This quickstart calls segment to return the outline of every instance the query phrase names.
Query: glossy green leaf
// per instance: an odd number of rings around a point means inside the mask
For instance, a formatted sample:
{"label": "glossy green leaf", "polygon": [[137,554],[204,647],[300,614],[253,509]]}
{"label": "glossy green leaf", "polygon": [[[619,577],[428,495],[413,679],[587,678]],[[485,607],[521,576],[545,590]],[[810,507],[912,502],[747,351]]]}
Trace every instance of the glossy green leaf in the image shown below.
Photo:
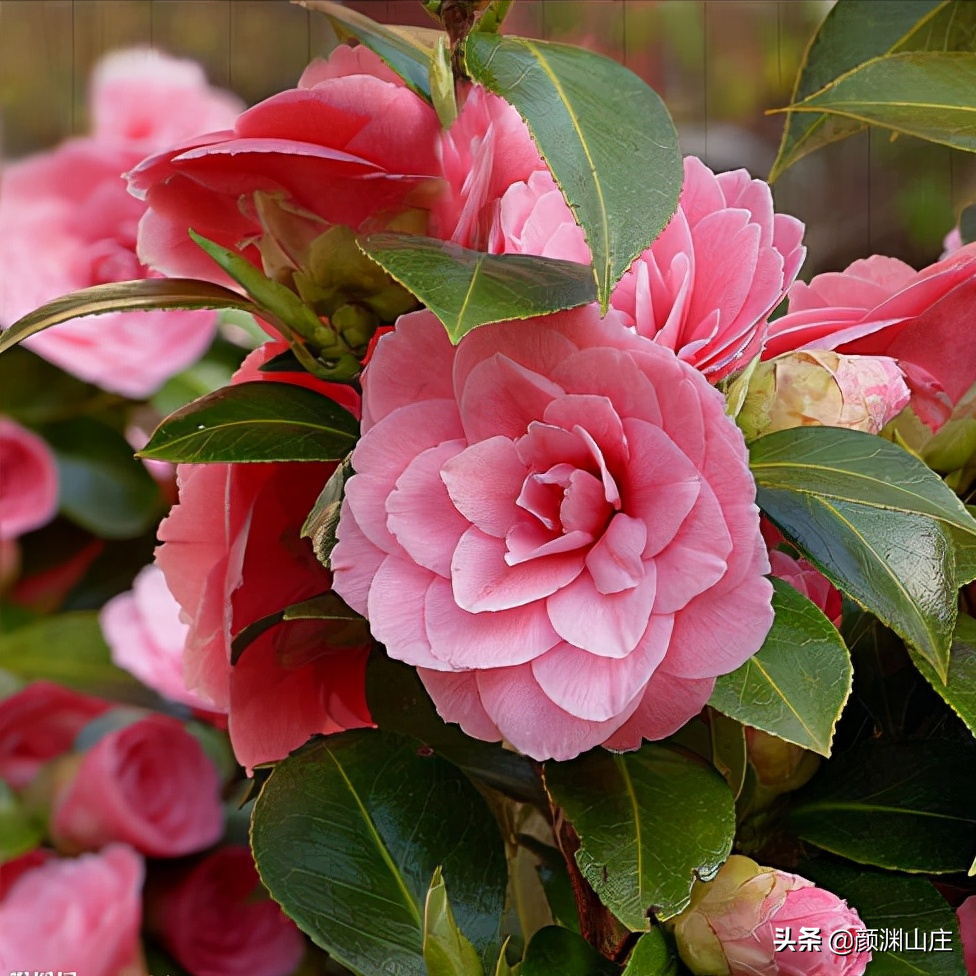
{"label": "glossy green leaf", "polygon": [[810,495],[760,488],[757,502],[769,517],[835,585],[915,647],[943,679],[947,673],[951,637],[957,612],[954,559],[951,544],[945,529],[931,518],[892,512]]}
{"label": "glossy green leaf", "polygon": [[330,398],[300,386],[270,381],[253,381],[223,388],[189,404],[163,420],[138,456],[182,463],[296,461],[326,461],[343,459],[355,443],[359,432],[359,423],[354,416]]}
{"label": "glossy green leaf", "polygon": [[79,417],[45,426],[41,431],[54,453],[59,475],[59,507],[62,513],[80,526],[105,539],[128,539],[137,537],[152,527],[162,517],[164,504],[159,487],[143,465],[134,457],[132,448],[118,430],[91,417]]}
{"label": "glossy green leaf", "polygon": [[730,853],[735,827],[733,796],[716,770],[671,747],[645,744],[640,750],[617,755],[598,749],[568,762],[546,763],[544,778],[547,790],[572,823],[581,841],[575,857],[581,872],[606,907],[632,931],[647,931],[651,912],[663,920],[675,916],[689,904],[691,887],[696,877],[711,878]]}
{"label": "glossy green leaf", "polygon": [[927,515],[976,538],[976,521],[959,499],[931,469],[901,447],[870,434],[836,427],[809,426],[774,432],[758,439],[750,447],[750,465],[757,484],[763,488],[780,489],[876,507],[882,510]]}
{"label": "glossy green leaf", "polygon": [[480,795],[453,765],[418,748],[415,740],[374,730],[358,730],[322,739],[283,760],[275,768],[255,803],[251,832],[252,846],[261,877],[273,896],[306,933],[340,963],[362,976],[427,976],[423,953],[424,909],[431,877],[440,865],[458,927],[488,966],[494,966],[500,944],[499,929],[506,885],[504,848],[496,823]]}
{"label": "glossy green leaf", "polygon": [[[840,0],[830,10],[806,51],[803,63],[798,73],[791,102],[800,102],[824,88],[833,80],[868,60],[890,52],[907,42],[950,5],[946,0]],[[772,181],[799,159],[822,146],[846,137],[864,128],[862,123],[819,114],[789,113],[787,119],[779,151],[768,178]]]}
{"label": "glossy green leaf", "polygon": [[[847,901],[857,912],[867,929],[877,931],[879,940],[890,932],[902,932],[903,944],[926,944],[926,950],[908,949],[889,951],[879,946],[872,950],[872,960],[864,971],[865,976],[967,976],[956,914],[943,897],[927,879],[856,867],[832,861],[818,859],[806,862],[797,869],[798,873]],[[947,932],[945,944],[949,951],[927,951],[932,933]]]}
{"label": "glossy green leaf", "polygon": [[554,43],[475,32],[465,42],[465,63],[471,78],[513,105],[524,120],[585,235],[591,252],[599,302],[606,311],[611,290],[633,260],[656,239],[675,211],[683,179],[683,168],[673,122],[657,94],[627,68],[594,52]]}
{"label": "glossy green leaf", "polygon": [[711,740],[711,762],[724,778],[734,798],[738,799],[744,786],[748,765],[748,758],[744,725],[712,708],[708,714],[708,728]]}
{"label": "glossy green leaf", "polygon": [[530,941],[518,972],[520,976],[588,976],[619,976],[620,969],[604,957],[578,934],[557,926],[551,926],[539,930]]}
{"label": "glossy green leaf", "polygon": [[430,102],[431,98],[428,73],[430,60],[437,38],[445,36],[441,31],[432,29],[401,27],[379,24],[354,9],[327,0],[295,0],[300,6],[325,14],[340,38],[352,37],[375,53],[416,93]]}
{"label": "glossy green leaf", "polygon": [[851,690],[853,672],[847,649],[838,631],[817,606],[783,580],[774,579],[774,623],[761,649],[736,671],[719,677],[709,703],[715,709],[745,724],[758,728],[825,756],[829,756],[834,729]]}
{"label": "glossy green leaf", "polygon": [[15,322],[0,334],[0,353],[27,338],[53,326],[85,315],[99,315],[113,312],[160,309],[220,309],[235,308],[250,312],[256,312],[254,304],[243,296],[215,284],[189,279],[147,279],[98,285],[72,293],[49,302]]}
{"label": "glossy green leaf", "polygon": [[302,527],[301,536],[310,540],[316,556],[322,564],[328,568],[330,564],[331,553],[336,543],[336,534],[346,482],[353,474],[350,454],[341,461],[327,481]]}
{"label": "glossy green leaf", "polygon": [[503,748],[501,744],[484,742],[467,736],[457,725],[445,723],[439,716],[415,669],[381,654],[375,654],[369,661],[366,677],[366,695],[370,713],[378,726],[385,730],[411,736],[418,739],[437,754],[456,765],[472,779],[519,801],[541,806],[548,806],[536,764],[524,756]]}
{"label": "glossy green leaf", "polygon": [[641,936],[628,959],[621,976],[678,976],[678,962],[660,928],[656,928]]}
{"label": "glossy green leaf", "polygon": [[32,850],[40,845],[46,833],[44,824],[41,819],[27,811],[7,784],[0,779],[0,865]]}
{"label": "glossy green leaf", "polygon": [[0,667],[26,681],[48,680],[79,691],[116,700],[137,703],[152,701],[154,697],[129,674],[113,664],[95,611],[77,611],[48,616],[0,634]]}
{"label": "glossy green leaf", "polygon": [[790,107],[793,113],[826,114],[857,122],[875,125],[955,148],[976,152],[976,105],[973,94],[976,84],[976,52],[913,51],[888,55],[869,61],[837,79],[827,87]]}
{"label": "glossy green leaf", "polygon": [[966,742],[931,740],[892,743],[869,741],[849,753],[832,759],[800,794],[787,820],[791,829],[805,841],[856,862],[906,872],[947,873],[967,870],[976,852],[976,747]]}
{"label": "glossy green leaf", "polygon": [[484,970],[478,955],[471,943],[458,929],[451,909],[446,886],[439,866],[435,871],[425,902],[422,950],[428,976],[483,976]]}
{"label": "glossy green leaf", "polygon": [[976,736],[976,619],[961,613],[957,620],[951,649],[948,675],[948,679],[944,684],[929,663],[916,652],[910,650],[913,661],[935,690]]}
{"label": "glossy green leaf", "polygon": [[454,344],[475,327],[493,322],[538,316],[592,302],[595,297],[592,275],[586,266],[566,261],[522,255],[493,255],[460,247],[456,244],[429,238],[379,232],[360,239],[360,246],[366,254],[419,299],[441,320]]}

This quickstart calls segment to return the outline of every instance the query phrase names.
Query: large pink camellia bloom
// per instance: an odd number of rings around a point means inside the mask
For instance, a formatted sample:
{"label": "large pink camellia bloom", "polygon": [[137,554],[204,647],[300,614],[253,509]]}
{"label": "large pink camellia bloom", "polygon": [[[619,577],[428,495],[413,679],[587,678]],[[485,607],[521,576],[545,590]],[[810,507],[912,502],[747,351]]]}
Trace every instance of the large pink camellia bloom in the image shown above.
{"label": "large pink camellia bloom", "polygon": [[59,477],[54,457],[45,440],[6,417],[0,416],[0,540],[12,540],[51,521],[57,509]]}
{"label": "large pink camellia bloom", "polygon": [[146,970],[139,939],[142,911],[141,891],[144,873],[143,859],[125,845],[112,845],[97,854],[87,854],[75,859],[50,859],[18,877],[0,906],[0,967],[6,973],[22,970],[29,962],[32,971],[58,971],[70,965],[80,976],[144,976]]}
{"label": "large pink camellia bloom", "polygon": [[298,236],[287,244],[299,249],[334,223],[361,229],[372,217],[382,226],[404,208],[428,205],[431,198],[430,184],[437,171],[435,144],[439,124],[434,110],[367,49],[340,46],[327,62],[315,61],[306,69],[296,88],[275,95],[243,112],[231,129],[195,139],[143,161],[128,174],[131,191],[147,202],[148,210],[139,227],[139,255],[147,264],[169,275],[185,275],[224,282],[221,271],[186,235],[189,228],[261,264],[258,242],[269,228],[262,223],[256,193],[277,200]]}
{"label": "large pink camellia bloom", "polygon": [[[183,670],[188,687],[208,697],[217,709],[228,713],[228,727],[236,756],[245,767],[281,759],[315,733],[326,734],[372,724],[365,701],[364,676],[368,647],[334,646],[318,621],[303,621],[272,629],[257,638],[231,666],[231,639],[259,618],[331,590],[332,578],[300,535],[301,527],[335,465],[311,463],[179,465],[179,502],[159,527],[156,560],[189,625]],[[231,383],[272,379],[300,385],[329,396],[358,414],[358,396],[347,386],[324,383],[307,374],[261,373],[259,367],[288,347],[281,341],[266,343],[247,358]]]}
{"label": "large pink camellia bloom", "polygon": [[605,321],[594,305],[542,318],[478,327],[453,348],[433,315],[424,311],[401,317],[393,333],[380,339],[364,378],[363,436],[357,446],[332,558],[336,591],[366,617],[391,656],[416,665],[442,716],[478,739],[506,740],[535,759],[567,759],[598,744],[625,750],[672,733],[697,713],[711,693],[716,676],[735,669],[759,648],[772,622],[769,567],[742,435],[725,414],[723,397],[669,349],[632,334],[612,311]]}
{"label": "large pink camellia bloom", "polygon": [[[109,54],[96,68],[89,101],[93,124],[91,135],[68,140],[56,149],[5,166],[0,184],[0,326],[7,326],[44,303],[72,291],[99,284],[156,276],[136,256],[136,230],[146,207],[128,193],[122,174],[148,155],[168,145],[231,124],[243,106],[232,95],[208,87],[203,71],[193,62],[173,59],[146,48]],[[125,396],[141,398],[155,391],[164,381],[199,358],[211,342],[216,315],[206,311],[173,312],[119,312],[70,322],[26,340],[27,347],[73,375]]]}
{"label": "large pink camellia bloom", "polygon": [[305,940],[295,925],[263,891],[250,849],[245,846],[226,846],[213,852],[194,864],[163,874],[159,883],[151,887],[147,895],[148,928],[153,931],[178,963],[195,976],[237,976],[245,972],[252,976],[288,976],[296,970],[304,954]]}
{"label": "large pink camellia bloom", "polygon": [[891,357],[896,360],[912,393],[911,408],[935,431],[948,417],[953,407],[976,381],[976,330],[972,326],[972,310],[976,301],[976,243],[959,248],[919,273],[898,259],[876,255],[853,263],[843,272],[826,272],[813,278],[809,284],[797,283],[790,289],[788,314],[772,323],[764,357],[769,358],[796,349],[832,349],[845,354]]}

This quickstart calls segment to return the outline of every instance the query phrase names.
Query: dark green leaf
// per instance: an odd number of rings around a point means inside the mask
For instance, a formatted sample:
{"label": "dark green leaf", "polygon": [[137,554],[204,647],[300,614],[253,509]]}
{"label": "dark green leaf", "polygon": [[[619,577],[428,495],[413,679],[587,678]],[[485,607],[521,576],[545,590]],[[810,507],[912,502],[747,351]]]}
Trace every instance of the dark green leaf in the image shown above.
{"label": "dark green leaf", "polygon": [[952,951],[886,951],[876,947],[872,952],[872,959],[865,971],[865,976],[966,976],[956,914],[939,892],[925,879],[850,866],[818,859],[802,864],[798,873],[847,901],[858,913],[866,928],[877,932],[879,939],[892,932],[903,933],[904,944],[928,944],[932,933],[947,932],[946,944]]}
{"label": "dark green leaf", "polygon": [[957,619],[950,657],[948,680],[943,684],[929,663],[916,652],[910,651],[913,661],[935,690],[965,723],[976,736],[976,620],[961,613]]}
{"label": "dark green leaf", "polygon": [[296,0],[300,6],[325,14],[340,38],[352,37],[379,56],[413,91],[430,102],[431,98],[428,73],[430,60],[437,38],[445,36],[440,30],[382,25],[353,9],[327,0]]}
{"label": "dark green leaf", "polygon": [[752,658],[732,673],[719,677],[709,703],[712,707],[737,720],[829,757],[834,729],[850,693],[853,673],[847,649],[837,629],[812,602],[783,580],[773,579],[775,621],[762,647]]}
{"label": "dark green leaf", "polygon": [[678,972],[677,960],[660,928],[655,928],[640,937],[624,968],[622,976],[677,976]]}
{"label": "dark green leaf", "polygon": [[744,725],[713,709],[708,712],[708,726],[711,739],[711,761],[726,781],[736,801],[743,788],[748,767],[748,759]]}
{"label": "dark green leaf", "polygon": [[380,654],[374,654],[367,667],[366,684],[367,701],[372,718],[382,729],[414,737],[457,766],[474,780],[517,800],[541,806],[548,805],[535,764],[525,757],[504,748],[499,744],[483,742],[466,736],[457,725],[445,723],[438,715],[415,669]]}
{"label": "dark green leaf", "polygon": [[834,584],[914,646],[943,678],[947,674],[949,650],[957,610],[953,551],[946,530],[932,519],[781,490],[759,488],[758,503],[768,516]]}
{"label": "dark green leaf", "polygon": [[321,563],[328,568],[330,564],[331,553],[336,543],[336,534],[346,482],[353,474],[350,454],[341,461],[326,483],[302,527],[301,537],[310,539],[315,554]]}
{"label": "dark green leaf", "polygon": [[80,526],[106,539],[134,539],[153,526],[161,518],[163,503],[159,487],[143,465],[134,457],[132,448],[117,430],[90,417],[82,416],[45,426],[41,431],[55,454],[59,476],[59,508],[65,515]]}
{"label": "dark green leaf", "polygon": [[870,741],[828,763],[801,794],[789,817],[789,825],[802,840],[859,863],[908,872],[945,873],[967,870],[976,852],[976,750],[969,743],[933,740],[892,743]]}
{"label": "dark green leaf", "polygon": [[122,399],[82,382],[23,347],[9,350],[0,361],[0,413],[28,425],[37,425],[70,418],[117,402]]}
{"label": "dark green leaf", "polygon": [[963,208],[959,218],[958,227],[963,245],[976,242],[976,204],[971,204]]}
{"label": "dark green leaf", "polygon": [[250,312],[257,312],[253,303],[244,297],[218,285],[190,279],[145,279],[141,280],[103,284],[78,291],[50,302],[20,319],[0,334],[0,352],[48,328],[81,316],[106,314],[112,312],[160,309],[218,309],[235,308]]}
{"label": "dark green leaf", "polygon": [[616,755],[598,749],[569,762],[545,764],[545,782],[547,790],[572,823],[581,841],[575,857],[582,873],[607,908],[632,931],[648,930],[650,913],[667,920],[688,906],[692,884],[696,877],[711,878],[730,853],[735,827],[734,800],[722,777],[712,768],[666,745],[645,745],[639,751]]}
{"label": "dark green leaf", "polygon": [[5,630],[0,637],[0,667],[26,681],[47,680],[87,693],[112,699],[140,703],[155,699],[131,675],[115,666],[103,637],[96,611],[79,611],[45,617],[11,631]]}
{"label": "dark green leaf", "polygon": [[41,819],[27,811],[13,792],[4,781],[0,779],[0,865],[30,851],[40,845],[46,833],[44,824]]}
{"label": "dark green leaf", "polygon": [[424,908],[423,955],[429,976],[483,976],[484,970],[477,953],[472,945],[459,930],[453,915],[440,867],[435,870]]}
{"label": "dark green leaf", "polygon": [[519,844],[532,854],[536,860],[536,869],[545,894],[552,918],[561,926],[579,932],[579,917],[571,880],[562,854],[556,847],[543,843],[533,836],[520,833],[517,838]]}
{"label": "dark green leaf", "polygon": [[[946,0],[840,0],[830,10],[808,48],[798,74],[791,102],[799,102],[819,91],[836,78],[870,59],[890,52],[903,43],[948,5]],[[787,118],[779,153],[770,173],[771,182],[796,161],[819,147],[846,137],[863,128],[863,124],[821,115],[790,113]]]}
{"label": "dark green leaf", "polygon": [[955,148],[976,152],[976,107],[972,93],[976,85],[976,54],[971,52],[915,51],[887,55],[869,61],[837,79],[827,87],[790,107],[793,113],[837,116],[843,119],[875,125]]}
{"label": "dark green leaf", "polygon": [[591,51],[540,41],[475,32],[465,42],[465,63],[470,76],[477,82],[514,105],[526,123],[584,233],[592,255],[598,298],[605,312],[613,286],[639,254],[651,244],[675,212],[684,174],[673,122],[657,94],[627,68]]}
{"label": "dark green leaf", "polygon": [[223,388],[189,404],[163,420],[138,456],[183,463],[298,461],[326,461],[343,459],[358,438],[359,424],[354,416],[330,398],[300,386],[270,381],[254,381]]}
{"label": "dark green leaf", "polygon": [[427,976],[422,950],[424,905],[433,871],[441,865],[458,927],[487,964],[495,965],[506,882],[503,844],[496,824],[480,795],[454,766],[435,755],[424,755],[414,740],[373,730],[357,730],[318,741],[279,763],[256,800],[252,823],[252,845],[260,874],[275,899],[312,939],[343,965],[365,976]]}
{"label": "dark green leaf", "polygon": [[440,319],[454,344],[475,327],[493,322],[538,316],[592,302],[595,296],[591,271],[586,266],[566,261],[522,255],[492,255],[463,248],[456,244],[429,238],[379,232],[360,239],[360,246],[367,255],[416,296]]}
{"label": "dark green leaf", "polygon": [[552,926],[539,930],[530,942],[519,970],[519,976],[619,976],[620,969],[601,955],[580,936],[564,928]]}

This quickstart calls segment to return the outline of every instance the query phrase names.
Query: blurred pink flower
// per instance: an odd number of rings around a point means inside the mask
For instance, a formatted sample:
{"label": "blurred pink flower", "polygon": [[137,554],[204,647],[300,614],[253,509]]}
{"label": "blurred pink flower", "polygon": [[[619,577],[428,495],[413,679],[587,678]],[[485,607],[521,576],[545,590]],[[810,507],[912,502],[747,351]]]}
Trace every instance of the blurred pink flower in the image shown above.
{"label": "blurred pink flower", "polygon": [[442,716],[478,739],[506,740],[534,758],[567,759],[596,745],[625,750],[672,733],[697,713],[711,693],[716,676],[735,669],[759,648],[772,622],[768,567],[742,435],[724,412],[724,399],[698,373],[668,350],[625,329],[614,311],[603,321],[595,305],[543,318],[480,327],[455,348],[428,311],[401,317],[393,333],[380,340],[364,377],[363,436],[356,448],[332,559],[337,593],[369,619],[372,632],[393,657],[416,665]]}
{"label": "blurred pink flower", "polygon": [[124,842],[151,857],[176,857],[199,851],[218,841],[223,831],[223,813],[220,797],[221,782],[216,767],[197,740],[179,721],[167,716],[153,714],[102,736],[79,760],[72,776],[57,785],[51,813],[50,834],[59,850],[71,853],[97,849],[113,841]]}
{"label": "blurred pink flower", "polygon": [[969,896],[956,910],[964,953],[964,963],[968,976],[976,976],[976,896]]}
{"label": "blurred pink flower", "polygon": [[88,723],[112,707],[110,702],[75,692],[48,681],[35,681],[4,699],[0,705],[0,778],[14,789],[22,789],[30,783],[44,764],[70,751],[77,735]]}
{"label": "blurred pink flower", "polygon": [[146,972],[139,939],[142,910],[141,891],[144,873],[143,859],[126,846],[114,844],[99,852],[72,859],[50,859],[17,878],[0,907],[0,969],[7,974],[29,965],[31,970],[56,972],[69,966],[81,976],[140,976]]}
{"label": "blurred pink flower", "polygon": [[[92,134],[67,140],[60,147],[5,166],[0,184],[0,325],[7,326],[42,304],[71,291],[108,282],[155,277],[135,255],[136,228],[146,207],[128,194],[122,174],[148,154],[176,141],[231,124],[243,106],[232,95],[208,87],[202,69],[193,62],[173,59],[147,48],[110,53],[95,69],[91,89]],[[216,314],[205,311],[176,312],[138,311],[71,321],[26,340],[27,347],[73,375],[116,393],[135,398],[146,397],[170,377],[199,358],[211,342]]]}
{"label": "blurred pink flower", "polygon": [[809,284],[796,283],[790,291],[788,314],[772,323],[764,359],[798,349],[832,349],[845,354],[892,357],[899,363],[912,394],[911,407],[928,426],[936,431],[976,380],[976,330],[971,327],[972,308],[976,302],[976,243],[962,247],[919,273],[898,259],[876,255],[853,263],[843,272],[829,272],[814,277]]}
{"label": "blurred pink flower", "polygon": [[134,580],[132,589],[113,598],[103,607],[100,616],[102,631],[116,665],[130,672],[144,684],[171,700],[178,701],[203,711],[213,710],[213,704],[200,694],[187,689],[183,675],[183,654],[189,627],[181,619],[179,606],[167,587],[163,572],[155,565],[143,568]]}
{"label": "blurred pink flower", "polygon": [[823,611],[835,626],[840,627],[843,601],[840,591],[835,588],[825,576],[804,559],[796,559],[781,551],[775,550],[769,553],[772,575],[784,580]]}
{"label": "blurred pink flower", "polygon": [[[696,976],[861,976],[871,960],[871,952],[853,948],[855,930],[865,930],[862,920],[841,898],[796,875],[760,866],[746,856],[731,855],[711,882],[695,882],[689,908],[675,920],[674,929],[680,956]],[[847,955],[830,950],[829,937],[840,929],[851,933],[852,951]],[[809,934],[804,950],[799,948],[805,932]]]}
{"label": "blurred pink flower", "polygon": [[11,540],[45,524],[53,518],[57,510],[58,496],[58,473],[54,457],[46,443],[42,438],[8,418],[0,416],[0,540]]}
{"label": "blurred pink flower", "polygon": [[[335,466],[313,463],[179,465],[180,500],[159,528],[156,558],[189,626],[184,673],[188,686],[211,699],[217,709],[228,712],[230,737],[238,760],[246,767],[282,758],[316,733],[326,734],[371,724],[363,685],[368,647],[333,646],[320,621],[303,621],[270,630],[257,638],[231,667],[231,639],[263,616],[330,590],[333,579],[300,536],[301,526]],[[231,382],[270,380],[297,384],[326,395],[358,414],[358,398],[350,387],[324,383],[305,373],[261,373],[259,367],[288,347],[284,342],[270,342],[251,353]]]}
{"label": "blurred pink flower", "polygon": [[951,230],[945,237],[943,241],[943,252],[940,257],[940,260],[946,257],[963,246],[961,230],[957,227]]}
{"label": "blurred pink flower", "polygon": [[221,847],[189,867],[175,869],[147,893],[148,926],[180,965],[195,976],[287,976],[296,970],[304,954],[305,940],[294,924],[260,886],[260,881],[250,850],[244,846]]}
{"label": "blurred pink flower", "polygon": [[186,235],[189,228],[226,247],[238,249],[256,265],[262,265],[258,244],[265,231],[254,195],[259,192],[277,200],[292,222],[305,228],[309,240],[292,242],[301,246],[336,223],[360,229],[373,219],[382,226],[404,208],[430,205],[436,171],[435,141],[439,126],[433,107],[411,91],[370,50],[339,46],[327,61],[315,61],[307,68],[295,89],[278,93],[243,112],[230,129],[191,140],[144,160],[128,174],[131,191],[149,206],[139,228],[139,256],[149,265],[162,273],[226,281],[221,271]]}

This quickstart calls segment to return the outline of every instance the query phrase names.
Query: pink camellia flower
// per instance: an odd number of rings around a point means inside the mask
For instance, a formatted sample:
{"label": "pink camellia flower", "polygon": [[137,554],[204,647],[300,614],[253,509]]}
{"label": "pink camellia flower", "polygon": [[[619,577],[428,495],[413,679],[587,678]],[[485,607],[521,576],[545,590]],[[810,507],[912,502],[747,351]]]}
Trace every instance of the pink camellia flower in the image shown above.
{"label": "pink camellia flower", "polygon": [[613,749],[636,749],[644,738],[664,738],[694,716],[708,699],[716,676],[736,668],[759,648],[772,622],[768,565],[742,435],[724,412],[724,400],[699,373],[665,348],[627,331],[614,311],[603,321],[595,305],[542,318],[480,327],[454,347],[429,311],[401,317],[393,333],[380,339],[364,378],[363,436],[356,448],[332,559],[337,593],[369,619],[372,631],[393,657],[416,665],[442,716],[478,739],[504,739],[532,757],[566,759],[601,743]]}
{"label": "pink camellia flower", "polygon": [[51,521],[57,509],[59,479],[54,457],[44,440],[7,417],[0,416],[0,522],[0,540],[12,540]]}
{"label": "pink camellia flower", "polygon": [[[201,68],[193,62],[173,59],[145,48],[109,54],[96,68],[91,89],[92,134],[68,140],[55,150],[4,166],[0,192],[0,325],[7,326],[42,304],[74,290],[105,283],[156,276],[135,255],[137,225],[146,207],[128,194],[122,174],[146,156],[174,142],[231,124],[243,106],[232,95],[209,88]],[[29,348],[66,371],[113,392],[136,398],[147,396],[170,377],[199,358],[212,340],[216,314],[204,311],[175,312],[143,311],[115,313],[66,323],[26,340]]]}
{"label": "pink camellia flower", "polygon": [[840,627],[842,611],[842,595],[823,574],[804,559],[795,559],[783,551],[775,550],[769,553],[772,574],[787,582],[822,610],[835,626]]}
{"label": "pink camellia flower", "polygon": [[154,714],[105,735],[81,756],[69,781],[58,783],[51,812],[50,833],[58,849],[71,853],[97,849],[112,841],[126,842],[150,857],[175,857],[199,851],[216,842],[224,831],[218,771],[196,738],[184,729],[181,723],[171,717]]}
{"label": "pink camellia flower", "polygon": [[36,681],[3,700],[0,706],[0,778],[14,789],[22,789],[30,783],[44,764],[70,751],[77,735],[89,723],[113,706],[109,702],[75,692],[56,684],[44,681]]}
{"label": "pink camellia flower", "polygon": [[139,939],[142,911],[141,891],[144,872],[143,859],[129,848],[115,843],[102,851],[71,859],[50,859],[17,878],[0,907],[0,969],[7,973],[22,969],[29,963],[31,970],[56,972],[69,966],[81,976],[143,976],[146,971]]}
{"label": "pink camellia flower", "polygon": [[976,976],[976,896],[969,896],[956,910],[964,953],[965,968],[968,976]]}
{"label": "pink camellia flower", "polygon": [[118,595],[105,604],[100,614],[101,628],[116,665],[130,672],[144,684],[171,700],[178,701],[203,711],[212,710],[213,704],[199,694],[187,689],[183,675],[183,654],[189,627],[180,617],[180,607],[168,589],[163,573],[157,566],[147,566],[135,577],[132,590]]}
{"label": "pink camellia flower", "polygon": [[128,174],[131,191],[149,205],[139,229],[139,254],[146,263],[163,273],[224,281],[220,270],[187,236],[188,227],[229,248],[237,249],[260,267],[259,239],[269,230],[260,211],[268,199],[277,199],[288,220],[307,237],[288,242],[299,248],[337,223],[361,230],[373,218],[382,226],[403,209],[430,204],[431,182],[437,171],[435,144],[439,123],[432,107],[409,89],[370,50],[338,47],[327,62],[315,61],[306,69],[296,88],[275,95],[243,112],[231,129],[190,141],[145,160]]}
{"label": "pink camellia flower", "polygon": [[[335,465],[312,463],[241,464],[180,465],[178,472],[180,500],[160,526],[156,558],[189,626],[184,673],[188,686],[212,700],[217,709],[228,712],[230,737],[238,760],[247,767],[282,758],[314,734],[326,734],[371,724],[365,701],[364,676],[368,647],[334,644],[320,622],[304,621],[275,628],[258,637],[231,666],[231,639],[257,619],[330,590],[332,579],[299,531]],[[298,384],[331,397],[358,414],[358,399],[350,387],[320,382],[307,374],[261,373],[258,367],[288,347],[282,342],[269,342],[251,354],[231,382],[269,379]]]}
{"label": "pink camellia flower", "polygon": [[892,357],[899,363],[912,394],[911,407],[928,426],[936,431],[976,379],[976,329],[971,328],[971,312],[976,299],[976,243],[958,249],[919,273],[898,259],[876,255],[853,263],[844,272],[819,274],[808,284],[796,283],[789,293],[789,313],[771,324],[765,359],[798,349],[832,349],[845,354]]}
{"label": "pink camellia flower", "polygon": [[263,891],[250,849],[243,846],[227,846],[219,849],[189,867],[177,868],[147,893],[148,926],[178,963],[195,976],[237,976],[245,972],[252,976],[288,976],[295,971],[303,956],[305,941],[296,926]]}
{"label": "pink camellia flower", "polygon": [[23,854],[0,864],[0,904],[4,901],[17,881],[23,876],[56,856],[54,852],[45,848],[35,848]]}
{"label": "pink camellia flower", "polygon": [[946,257],[963,246],[962,236],[960,228],[956,227],[951,230],[945,237],[943,241],[943,252],[940,257],[941,259]]}
{"label": "pink camellia flower", "polygon": [[[856,912],[839,897],[796,875],[760,866],[747,857],[731,855],[711,882],[695,882],[689,907],[672,924],[681,958],[696,976],[861,976],[871,960],[871,952],[855,949],[855,932],[866,928]],[[830,937],[839,930],[849,934],[848,955],[831,948]]]}

